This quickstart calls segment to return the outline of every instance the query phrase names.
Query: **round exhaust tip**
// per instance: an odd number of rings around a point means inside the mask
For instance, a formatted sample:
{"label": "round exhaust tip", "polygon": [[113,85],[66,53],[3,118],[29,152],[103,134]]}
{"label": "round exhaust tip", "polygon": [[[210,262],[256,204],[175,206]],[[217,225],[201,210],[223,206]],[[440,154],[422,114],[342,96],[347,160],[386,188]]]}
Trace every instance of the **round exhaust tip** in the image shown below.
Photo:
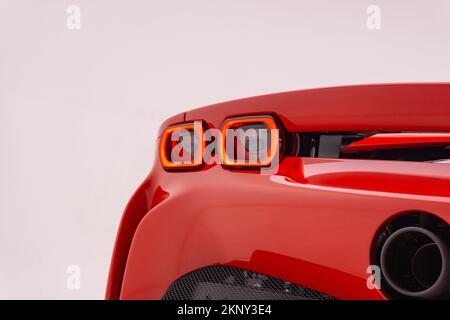
{"label": "round exhaust tip", "polygon": [[450,287],[450,263],[448,247],[444,241],[434,233],[426,229],[419,227],[407,227],[398,230],[391,235],[384,244],[381,251],[381,266],[384,277],[391,288],[404,296],[418,298],[436,298],[442,295],[448,291]]}

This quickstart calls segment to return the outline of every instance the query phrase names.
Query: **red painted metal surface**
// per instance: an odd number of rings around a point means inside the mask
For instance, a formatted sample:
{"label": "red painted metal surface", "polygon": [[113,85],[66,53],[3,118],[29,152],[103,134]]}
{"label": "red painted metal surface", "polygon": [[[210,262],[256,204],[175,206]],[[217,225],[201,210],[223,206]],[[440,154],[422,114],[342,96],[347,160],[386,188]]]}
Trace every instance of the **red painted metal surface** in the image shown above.
{"label": "red painted metal surface", "polygon": [[[341,299],[385,299],[380,291],[367,289],[366,280],[373,240],[380,228],[391,219],[407,212],[429,212],[450,223],[450,166],[446,164],[367,160],[323,159],[284,157],[277,173],[261,175],[256,171],[228,170],[219,165],[207,166],[200,170],[181,172],[165,172],[157,158],[150,174],[133,196],[125,211],[119,230],[112,260],[106,297],[110,299],[159,299],[174,280],[190,271],[209,265],[222,264],[241,267],[270,275],[320,291]],[[450,130],[450,84],[434,84],[429,85],[385,85],[346,87],[301,91],[245,99],[194,110],[174,117],[163,124],[160,133],[168,126],[186,121],[203,120],[213,127],[219,127],[225,118],[247,114],[276,114],[289,131],[341,131],[387,130],[440,132]]]}
{"label": "red painted metal surface", "polygon": [[225,118],[238,115],[253,114],[276,114],[290,132],[350,131],[419,131],[450,132],[450,84],[389,84],[387,85],[368,85],[326,88],[279,93],[243,99],[221,103],[193,110],[186,112],[186,121],[202,119],[210,123],[215,127],[219,127]]}
{"label": "red painted metal surface", "polygon": [[450,145],[450,134],[440,133],[394,133],[390,134],[384,133],[382,134],[376,134],[355,142],[346,147],[341,149],[342,152],[357,151],[367,151],[380,150],[404,148],[425,147],[429,147],[443,145]]}

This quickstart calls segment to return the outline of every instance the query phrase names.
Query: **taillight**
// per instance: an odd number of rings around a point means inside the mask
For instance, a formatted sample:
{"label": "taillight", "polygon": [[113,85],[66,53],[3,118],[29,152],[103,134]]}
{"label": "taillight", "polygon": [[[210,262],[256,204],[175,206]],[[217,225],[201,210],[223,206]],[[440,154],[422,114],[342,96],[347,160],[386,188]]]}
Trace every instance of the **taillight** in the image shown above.
{"label": "taillight", "polygon": [[202,122],[194,122],[185,124],[175,125],[167,128],[162,135],[160,146],[160,157],[163,167],[167,169],[189,169],[201,167],[203,164],[203,152],[204,148],[203,133],[204,131]]}
{"label": "taillight", "polygon": [[269,116],[250,116],[227,119],[223,125],[221,135],[222,135],[221,152],[222,160],[224,165],[230,167],[265,167],[270,166],[273,162],[278,160],[280,136],[278,127],[273,117]]}

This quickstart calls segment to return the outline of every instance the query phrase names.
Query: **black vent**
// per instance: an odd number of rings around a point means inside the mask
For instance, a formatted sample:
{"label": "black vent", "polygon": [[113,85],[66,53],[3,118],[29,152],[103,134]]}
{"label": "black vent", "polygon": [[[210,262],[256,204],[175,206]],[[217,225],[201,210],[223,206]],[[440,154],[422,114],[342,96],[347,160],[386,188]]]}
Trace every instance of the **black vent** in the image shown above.
{"label": "black vent", "polygon": [[162,300],[332,300],[333,298],[325,294],[288,282],[269,276],[243,269],[227,266],[209,266],[192,272],[180,278],[171,285],[163,297]]}

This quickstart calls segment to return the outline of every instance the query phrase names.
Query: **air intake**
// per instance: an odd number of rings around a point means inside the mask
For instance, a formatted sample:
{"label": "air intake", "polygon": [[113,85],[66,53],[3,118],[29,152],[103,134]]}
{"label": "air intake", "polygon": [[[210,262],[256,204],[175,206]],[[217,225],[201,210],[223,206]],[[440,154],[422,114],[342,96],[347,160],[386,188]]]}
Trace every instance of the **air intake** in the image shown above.
{"label": "air intake", "polygon": [[169,288],[162,298],[164,300],[333,300],[334,298],[322,293],[288,282],[269,276],[243,269],[229,266],[209,266],[189,273],[175,281]]}

